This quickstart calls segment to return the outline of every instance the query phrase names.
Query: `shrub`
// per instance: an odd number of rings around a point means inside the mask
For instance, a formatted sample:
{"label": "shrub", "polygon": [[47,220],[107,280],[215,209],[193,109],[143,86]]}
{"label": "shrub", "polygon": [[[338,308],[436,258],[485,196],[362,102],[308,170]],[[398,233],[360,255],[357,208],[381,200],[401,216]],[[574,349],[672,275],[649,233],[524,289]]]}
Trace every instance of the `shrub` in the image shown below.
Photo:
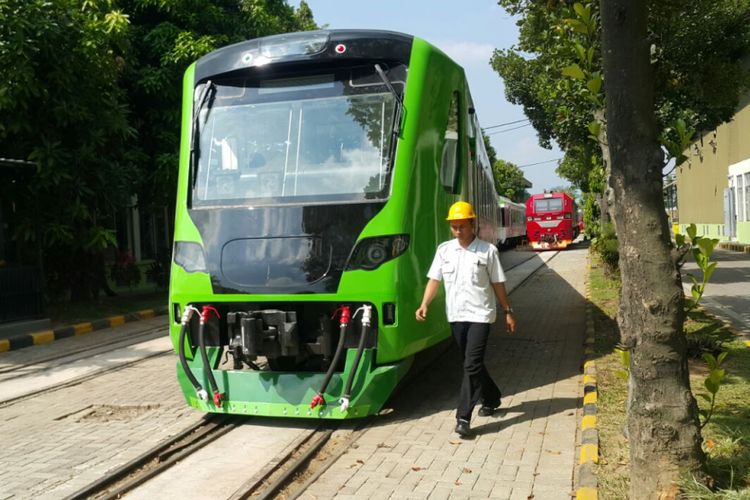
{"label": "shrub", "polygon": [[602,224],[602,228],[601,232],[597,237],[593,239],[591,249],[599,255],[605,268],[605,272],[610,275],[619,273],[619,244],[612,224]]}
{"label": "shrub", "polygon": [[151,264],[146,272],[147,278],[158,286],[164,288],[168,286],[169,282],[169,276],[171,264],[171,251],[168,249],[163,249],[158,252],[155,260]]}
{"label": "shrub", "polygon": [[131,287],[139,283],[141,279],[141,272],[131,253],[127,251],[118,251],[114,264],[111,266],[110,275],[113,281],[119,286],[126,286]]}

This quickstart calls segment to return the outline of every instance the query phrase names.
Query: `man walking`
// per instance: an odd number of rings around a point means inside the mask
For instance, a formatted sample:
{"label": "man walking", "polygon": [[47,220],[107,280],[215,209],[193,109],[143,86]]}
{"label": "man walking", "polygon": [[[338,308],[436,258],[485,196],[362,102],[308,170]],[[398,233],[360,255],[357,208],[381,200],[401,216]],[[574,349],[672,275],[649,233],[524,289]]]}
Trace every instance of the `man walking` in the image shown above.
{"label": "man walking", "polygon": [[425,321],[429,305],[437,294],[442,280],[445,287],[447,318],[463,361],[463,376],[458,405],[456,432],[463,437],[471,435],[470,422],[474,406],[481,401],[480,416],[491,416],[500,404],[501,393],[484,366],[484,358],[490,326],[496,319],[496,298],[503,307],[507,331],[512,335],[515,331],[515,322],[504,284],[505,279],[497,247],[474,236],[476,216],[471,205],[460,200],[450,207],[447,219],[455,239],[440,244],[427,275],[428,281],[420,307],[416,310],[416,320]]}

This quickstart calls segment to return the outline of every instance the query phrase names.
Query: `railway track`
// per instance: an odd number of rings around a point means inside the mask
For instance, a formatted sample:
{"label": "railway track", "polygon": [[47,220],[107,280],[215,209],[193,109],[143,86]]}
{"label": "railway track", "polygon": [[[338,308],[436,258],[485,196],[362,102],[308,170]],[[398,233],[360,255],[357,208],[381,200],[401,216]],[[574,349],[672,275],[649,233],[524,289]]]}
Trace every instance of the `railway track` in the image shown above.
{"label": "railway track", "polygon": [[36,358],[32,361],[16,364],[9,363],[5,366],[0,366],[0,381],[10,380],[49,369],[48,363],[58,362],[81,355],[102,352],[107,349],[129,346],[144,340],[161,335],[165,335],[169,332],[166,327],[157,327],[149,326],[149,327],[128,333],[127,337],[122,337],[115,339],[102,341],[92,345],[60,352],[53,355]]}
{"label": "railway track", "polygon": [[207,445],[236,427],[240,419],[235,417],[217,416],[212,415],[165,441],[122,466],[112,471],[95,482],[67,497],[68,500],[78,500],[90,498],[103,499],[116,499],[153,477],[164,472],[176,463],[197,450]]}
{"label": "railway track", "polygon": [[[219,468],[214,472],[205,472],[206,478],[232,477],[231,490],[211,495],[216,498],[244,499],[249,498],[296,498],[309,488],[321,474],[353,445],[370,424],[374,417],[357,421],[337,422],[293,422],[285,426],[276,420],[211,415],[172,438],[165,441],[126,464],[112,471],[97,481],[67,498],[118,498],[124,495],[134,498],[153,498],[154,485],[148,493],[148,486],[157,484],[159,479],[175,484],[183,481],[186,475],[181,466],[187,466],[191,457],[195,460],[190,471],[200,470],[206,462],[198,456],[210,448],[219,448],[220,455],[238,440],[233,437],[244,429],[247,441],[285,430],[294,437],[270,447],[265,455],[248,453],[244,458],[249,463],[254,456],[263,461],[257,469],[244,475],[227,473]],[[102,375],[102,371],[19,398],[24,399],[43,392],[56,390]],[[532,259],[538,254],[531,254],[528,258],[508,267],[508,271]],[[138,360],[104,371],[114,371],[142,361]],[[166,351],[154,354],[149,357],[171,354],[171,345]],[[426,362],[420,371],[429,367],[432,362]],[[556,253],[545,260],[553,259]],[[0,405],[10,404],[7,400]]]}
{"label": "railway track", "polygon": [[[173,350],[168,340],[157,338],[144,342],[126,345],[119,350],[108,351],[99,353],[92,357],[76,359],[53,367],[59,371],[53,374],[51,367],[42,367],[34,373],[24,374],[17,377],[8,377],[0,381],[0,394],[4,394],[0,400],[0,409],[39,395],[56,391],[79,384],[108,373],[118,371],[153,358],[171,354]],[[135,345],[150,345],[150,351],[143,349],[129,349]],[[151,343],[161,343],[162,339],[165,347],[157,347]]]}
{"label": "railway track", "polygon": [[[178,463],[247,423],[249,418],[219,415],[211,415],[180,433],[166,440],[127,463],[113,470],[98,480],[68,496],[65,500],[79,500],[86,499],[109,500],[119,498],[132,493],[138,499],[138,488],[148,481],[166,472]],[[229,498],[235,500],[276,498],[280,492],[290,489],[290,484],[304,471],[311,480],[323,472],[319,465],[308,470],[311,461],[328,444],[327,454],[330,463],[347,449],[356,433],[342,432],[342,438],[331,446],[331,439],[340,427],[340,423],[325,422],[308,429],[299,429],[292,445],[287,446],[261,469],[236,487]],[[297,487],[298,494],[304,490]],[[150,496],[149,492],[139,496]],[[360,424],[361,429],[367,424]]]}

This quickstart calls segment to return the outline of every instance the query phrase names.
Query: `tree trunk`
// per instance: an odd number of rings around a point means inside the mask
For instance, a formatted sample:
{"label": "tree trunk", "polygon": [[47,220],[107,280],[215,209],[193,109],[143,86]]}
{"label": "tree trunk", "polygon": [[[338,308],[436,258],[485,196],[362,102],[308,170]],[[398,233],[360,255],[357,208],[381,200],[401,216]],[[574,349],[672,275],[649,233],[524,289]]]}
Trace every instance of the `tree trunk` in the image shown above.
{"label": "tree trunk", "polygon": [[614,204],[614,194],[611,185],[611,158],[607,136],[607,131],[606,118],[604,110],[600,109],[595,111],[594,118],[601,126],[599,134],[598,141],[602,155],[602,159],[604,170],[604,188],[599,201],[600,205],[600,219],[602,224],[614,223],[611,211]]}
{"label": "tree trunk", "polygon": [[621,302],[618,319],[623,342],[631,351],[628,429],[630,445],[631,481],[630,498],[635,499],[675,498],[678,491],[677,481],[681,472],[699,472],[703,460],[697,406],[690,389],[683,324],[683,294],[679,272],[670,254],[671,242],[662,194],[662,172],[664,157],[658,142],[653,97],[653,80],[649,60],[650,49],[646,37],[647,8],[645,0],[601,0],[603,43],[603,63],[605,76],[607,135],[611,158],[611,180],[615,202],[613,211],[619,242],[622,285]]}

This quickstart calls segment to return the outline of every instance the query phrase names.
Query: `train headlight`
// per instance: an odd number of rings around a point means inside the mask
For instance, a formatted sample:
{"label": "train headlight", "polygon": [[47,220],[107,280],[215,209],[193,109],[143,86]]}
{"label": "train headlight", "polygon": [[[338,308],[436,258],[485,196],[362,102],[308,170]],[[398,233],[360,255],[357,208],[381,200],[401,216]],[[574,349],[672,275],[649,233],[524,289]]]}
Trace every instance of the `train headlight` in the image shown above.
{"label": "train headlight", "polygon": [[409,235],[393,235],[361,239],[356,245],[352,252],[347,265],[347,270],[354,270],[358,269],[369,270],[374,270],[384,263],[397,257],[405,252],[409,244]]}
{"label": "train headlight", "polygon": [[194,242],[177,241],[175,243],[173,259],[174,263],[178,265],[188,272],[205,272],[207,271],[204,253],[201,244]]}
{"label": "train headlight", "polygon": [[386,261],[388,256],[388,252],[385,247],[382,243],[375,243],[368,246],[366,252],[366,261],[376,267]]}

